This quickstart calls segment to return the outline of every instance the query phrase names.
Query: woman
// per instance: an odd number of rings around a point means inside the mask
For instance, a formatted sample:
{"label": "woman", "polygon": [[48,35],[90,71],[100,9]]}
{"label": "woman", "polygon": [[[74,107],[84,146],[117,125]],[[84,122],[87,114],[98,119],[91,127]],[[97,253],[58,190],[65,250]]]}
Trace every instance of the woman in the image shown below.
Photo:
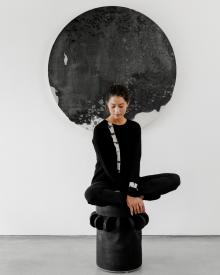
{"label": "woman", "polygon": [[171,173],[164,173],[140,177],[141,143],[141,128],[139,123],[124,117],[130,101],[128,90],[124,86],[118,85],[112,85],[106,96],[106,104],[110,115],[105,119],[95,126],[92,140],[97,157],[97,161],[93,178],[91,184],[86,190],[84,195],[89,204],[101,206],[112,205],[126,205],[130,208],[131,215],[145,213],[145,208],[143,200],[154,200],[159,199],[161,195],[174,190],[180,185],[180,178],[177,174]]}

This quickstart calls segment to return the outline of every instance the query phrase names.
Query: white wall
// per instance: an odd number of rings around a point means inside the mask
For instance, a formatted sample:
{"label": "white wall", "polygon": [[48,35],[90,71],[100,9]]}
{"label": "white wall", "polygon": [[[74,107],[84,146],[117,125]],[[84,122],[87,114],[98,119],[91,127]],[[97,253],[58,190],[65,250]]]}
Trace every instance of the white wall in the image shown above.
{"label": "white wall", "polygon": [[0,234],[46,234],[73,235],[96,234],[96,230],[89,225],[89,215],[95,208],[87,203],[84,197],[84,191],[89,184],[93,175],[95,163],[95,154],[91,140],[92,133],[70,122],[56,104],[49,87],[47,71],[50,51],[56,37],[67,23],[80,14],[92,8],[109,5],[118,5],[134,9],[147,15],[161,27],[170,41],[175,53],[177,64],[177,80],[173,97],[159,118],[150,125],[142,130],[142,149],[141,176],[158,173],[173,172],[180,174],[182,180],[181,185],[176,191],[169,193],[154,201],[146,201],[145,205],[150,217],[150,224],[143,230],[143,234],[161,235],[190,234],[220,234],[219,207],[219,176],[220,150],[219,141],[220,137],[219,122],[220,113],[219,56],[220,43],[219,28],[219,12],[220,4],[216,1],[145,0],[113,1],[91,1],[87,0],[75,1],[41,0],[5,1],[1,0],[0,21],[1,34],[0,53],[0,73],[1,77],[0,106],[1,131],[0,140],[0,191]]}

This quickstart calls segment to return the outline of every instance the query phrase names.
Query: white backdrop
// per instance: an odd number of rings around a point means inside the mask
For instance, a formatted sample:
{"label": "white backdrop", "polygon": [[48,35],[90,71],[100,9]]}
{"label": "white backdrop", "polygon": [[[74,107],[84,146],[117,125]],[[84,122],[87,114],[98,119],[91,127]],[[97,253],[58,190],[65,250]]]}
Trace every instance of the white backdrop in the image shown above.
{"label": "white backdrop", "polygon": [[142,147],[141,176],[166,172],[175,172],[181,176],[181,186],[175,191],[169,193],[154,201],[145,201],[145,205],[150,218],[150,223],[142,232],[147,235],[185,235],[220,234],[219,205],[220,133],[219,125],[220,109],[219,59],[220,39],[218,28],[220,22],[219,15],[220,1],[141,0],[115,1],[92,1],[24,0],[19,1],[1,0],[0,19],[1,38],[0,49],[0,70],[1,80],[0,103],[0,121],[1,125],[0,144],[0,234],[13,235],[19,234],[66,235],[96,235],[95,229],[89,225],[89,215],[96,208],[86,203],[84,192],[89,185],[94,172],[96,158],[92,143],[92,133],[70,122],[57,105],[50,90],[48,79],[48,60],[51,48],[57,36],[66,24],[81,13],[96,7],[112,5],[124,6],[142,12],[160,26],[170,41],[175,53],[177,64],[177,80],[173,97],[158,119],[142,130]]}

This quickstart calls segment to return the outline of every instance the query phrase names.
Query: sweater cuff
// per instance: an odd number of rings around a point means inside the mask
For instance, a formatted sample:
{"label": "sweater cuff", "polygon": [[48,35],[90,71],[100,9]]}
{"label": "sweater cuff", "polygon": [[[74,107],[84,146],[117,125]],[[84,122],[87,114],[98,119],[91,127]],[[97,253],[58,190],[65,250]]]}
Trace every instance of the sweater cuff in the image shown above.
{"label": "sweater cuff", "polygon": [[133,197],[139,197],[141,195],[138,188],[138,184],[134,182],[129,182],[127,193],[129,195]]}

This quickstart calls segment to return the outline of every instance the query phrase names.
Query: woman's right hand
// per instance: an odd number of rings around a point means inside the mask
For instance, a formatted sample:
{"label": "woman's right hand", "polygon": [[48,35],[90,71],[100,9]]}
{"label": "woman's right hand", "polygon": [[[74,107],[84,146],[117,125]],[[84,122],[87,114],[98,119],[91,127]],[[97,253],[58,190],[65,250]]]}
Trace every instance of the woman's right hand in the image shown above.
{"label": "woman's right hand", "polygon": [[126,201],[128,206],[130,209],[131,215],[140,213],[144,213],[145,211],[145,206],[143,200],[143,198],[141,197],[134,197],[127,195]]}

